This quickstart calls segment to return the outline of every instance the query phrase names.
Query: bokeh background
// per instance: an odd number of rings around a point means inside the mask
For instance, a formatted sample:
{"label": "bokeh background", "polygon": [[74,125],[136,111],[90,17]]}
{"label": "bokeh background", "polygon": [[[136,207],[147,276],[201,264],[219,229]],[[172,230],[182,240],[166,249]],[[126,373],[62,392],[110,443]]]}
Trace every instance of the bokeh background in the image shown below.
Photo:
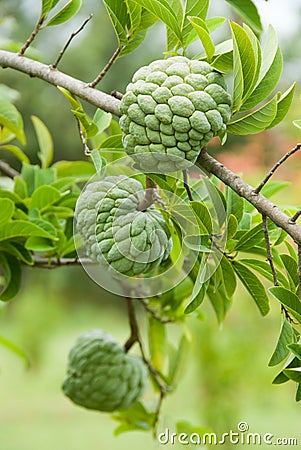
{"label": "bokeh background", "polygon": [[[63,396],[60,388],[64,375],[68,351],[77,335],[93,328],[102,328],[114,335],[118,340],[125,341],[129,333],[124,300],[110,295],[94,284],[79,266],[56,270],[26,269],[23,288],[16,298],[8,305],[0,305],[0,333],[24,350],[30,361],[29,369],[21,359],[0,345],[0,450],[51,450],[55,448],[68,450],[137,449],[142,447],[146,450],[160,447],[148,434],[140,432],[128,433],[115,438],[112,432],[117,425],[108,415],[89,411],[76,407]],[[188,420],[197,426],[208,427],[220,433],[236,429],[239,421],[247,421],[251,432],[271,433],[278,437],[297,437],[301,444],[300,423],[300,405],[294,403],[294,387],[290,385],[272,386],[271,382],[278,370],[267,366],[278,336],[280,327],[279,304],[273,304],[269,317],[261,318],[251,299],[240,286],[224,325],[219,327],[210,306],[205,303],[202,309],[203,320],[189,319],[194,335],[189,353],[183,365],[178,388],[165,402],[160,425],[162,431],[176,420]],[[300,132],[292,124],[292,120],[301,119],[300,89],[301,79],[300,47],[301,7],[300,1],[256,0],[265,27],[271,22],[277,30],[284,57],[284,76],[280,84],[284,91],[291,81],[297,81],[297,91],[292,108],[285,121],[274,129],[256,136],[241,138],[230,138],[222,151],[215,142],[210,150],[234,171],[241,173],[246,181],[256,184],[273,164],[301,139]],[[100,0],[84,0],[81,12],[67,27],[61,26],[40,33],[34,48],[44,62],[51,64],[72,31],[76,29],[89,14],[93,12],[93,19],[75,40],[62,61],[60,69],[88,82],[95,77],[115,50],[116,42],[112,27]],[[0,72],[0,81],[21,93],[16,103],[23,115],[28,141],[25,151],[36,162],[37,145],[30,119],[31,114],[39,116],[49,127],[55,143],[55,159],[84,159],[73,116],[63,96],[51,86],[7,69]],[[104,79],[99,87],[106,92],[116,89],[122,92],[137,67],[162,57],[165,41],[163,26],[155,25],[150,31],[144,44],[132,54],[119,60]],[[25,42],[39,14],[39,0],[0,0],[0,47],[4,48],[14,41]],[[292,184],[273,198],[276,203],[288,205],[300,205],[300,184],[301,156],[297,154],[276,174],[275,179],[287,180]],[[234,16],[224,0],[212,0],[211,14]],[[170,340],[176,333],[174,327],[170,326]],[[94,112],[90,105],[86,105],[88,111]],[[221,34],[216,36],[216,40],[224,38]],[[152,400],[147,392],[146,401]],[[146,328],[141,315],[142,328]],[[16,161],[9,161],[18,168]],[[174,445],[169,448],[182,448]]]}

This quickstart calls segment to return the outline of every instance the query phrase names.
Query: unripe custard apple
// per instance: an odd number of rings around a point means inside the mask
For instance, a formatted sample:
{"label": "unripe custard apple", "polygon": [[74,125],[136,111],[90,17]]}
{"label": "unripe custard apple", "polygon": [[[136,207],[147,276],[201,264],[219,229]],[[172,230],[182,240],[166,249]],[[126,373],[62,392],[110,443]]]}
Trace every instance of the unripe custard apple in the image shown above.
{"label": "unripe custard apple", "polygon": [[187,161],[194,163],[200,152],[215,135],[222,138],[226,131],[226,125],[231,115],[231,98],[222,74],[217,71],[206,62],[190,59],[180,56],[175,56],[167,59],[154,61],[147,66],[141,67],[134,75],[121,101],[120,110],[122,114],[120,124],[123,134],[123,144],[126,151],[138,164],[142,170],[151,171],[155,168],[162,173],[187,168]]}
{"label": "unripe custard apple", "polygon": [[89,183],[78,199],[75,213],[77,228],[81,236],[86,253],[89,258],[100,263],[106,261],[109,265],[109,269],[128,276],[134,276],[149,272],[160,265],[162,261],[166,260],[170,253],[172,244],[169,230],[160,211],[156,210],[153,205],[145,211],[140,211],[136,209],[144,197],[145,192],[141,183],[135,179],[119,176],[107,176],[102,180]]}
{"label": "unripe custard apple", "polygon": [[125,353],[124,347],[114,340],[112,336],[103,332],[102,330],[93,330],[79,336],[69,354],[68,361],[67,374],[62,387],[64,393],[68,397],[75,403],[86,408],[91,409],[110,412],[111,411],[130,408],[142,395],[146,386],[147,376],[147,370],[141,358],[135,357]]}

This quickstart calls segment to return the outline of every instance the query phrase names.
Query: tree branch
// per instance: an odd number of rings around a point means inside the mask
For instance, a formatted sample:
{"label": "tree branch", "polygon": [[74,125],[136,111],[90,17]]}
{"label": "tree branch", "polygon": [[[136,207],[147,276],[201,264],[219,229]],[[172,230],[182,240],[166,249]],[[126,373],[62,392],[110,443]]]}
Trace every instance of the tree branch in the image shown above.
{"label": "tree branch", "polygon": [[22,56],[29,47],[39,32],[44,21],[44,17],[42,16],[41,16],[38,21],[34,29],[31,34],[27,40],[24,44],[19,52],[19,56]]}
{"label": "tree branch", "polygon": [[153,204],[157,197],[156,196],[156,183],[152,181],[149,177],[146,177],[146,188],[144,197],[141,202],[137,205],[137,210],[140,211],[146,211],[148,207],[149,207]]}
{"label": "tree branch", "polygon": [[301,215],[301,210],[298,211],[292,216],[290,220],[292,222],[290,223],[295,223],[297,220]]}
{"label": "tree branch", "polygon": [[82,264],[86,265],[91,264],[89,265],[97,264],[97,263],[87,258],[79,260],[80,259],[74,258],[48,258],[36,257],[37,256],[33,257],[34,265],[33,267],[38,267],[48,269],[52,269],[64,266],[71,266],[82,265]]}
{"label": "tree branch", "polygon": [[182,171],[183,175],[183,183],[186,190],[187,194],[189,200],[192,201],[194,200],[193,197],[188,181],[187,170],[184,170]]}
{"label": "tree branch", "polygon": [[110,95],[95,89],[88,87],[87,83],[84,82],[65,74],[44,64],[8,51],[0,50],[0,66],[4,68],[11,68],[24,73],[30,76],[39,78],[55,86],[59,86],[65,88],[73,94],[100,108],[117,116],[121,116],[119,109],[119,100]]}
{"label": "tree branch", "polygon": [[3,174],[12,179],[17,176],[21,174],[13,168],[7,163],[3,161],[0,160],[0,170]]}
{"label": "tree branch", "polygon": [[271,219],[276,225],[287,232],[297,244],[301,244],[301,227],[297,224],[291,223],[291,218],[265,197],[263,195],[254,193],[254,188],[245,182],[237,175],[211,156],[206,151],[202,151],[198,158],[197,163],[198,165],[214,175],[236,192],[240,196],[244,198],[252,204],[260,213],[265,215]]}

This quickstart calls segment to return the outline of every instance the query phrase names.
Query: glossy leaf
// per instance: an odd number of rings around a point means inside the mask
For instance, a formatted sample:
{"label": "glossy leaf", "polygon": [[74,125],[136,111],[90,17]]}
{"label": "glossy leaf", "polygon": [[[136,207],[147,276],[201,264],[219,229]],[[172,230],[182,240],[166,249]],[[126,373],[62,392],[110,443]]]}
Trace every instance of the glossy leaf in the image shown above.
{"label": "glossy leaf", "polygon": [[259,278],[243,264],[237,261],[233,261],[233,267],[238,276],[243,284],[254,300],[260,312],[264,317],[269,311],[269,300],[267,296],[265,288]]}
{"label": "glossy leaf", "polygon": [[70,0],[58,13],[47,22],[44,26],[45,27],[53,26],[61,24],[71,19],[79,10],[81,6],[82,2],[82,0]]}
{"label": "glossy leaf", "polygon": [[51,205],[57,201],[61,198],[61,193],[56,189],[52,186],[41,186],[35,190],[32,196],[31,200],[30,205],[29,204],[30,209],[35,209],[35,208],[40,210],[47,207],[47,206]]}
{"label": "glossy leaf", "polygon": [[[4,268],[5,280],[5,284],[0,294],[0,301],[8,301],[15,297],[19,290],[21,286],[21,278],[22,274],[20,262],[13,256],[9,254],[0,254],[0,264]],[[0,240],[1,238],[1,227],[0,228]]]}
{"label": "glossy leaf", "polygon": [[191,24],[196,31],[198,36],[201,41],[206,53],[209,63],[212,59],[215,53],[215,47],[210,35],[207,27],[206,22],[198,17],[190,16],[192,17],[188,17],[188,19]]}
{"label": "glossy leaf", "polygon": [[0,125],[1,125],[11,131],[24,146],[26,142],[23,125],[23,121],[21,115],[13,104],[6,100],[0,99]]}
{"label": "glossy leaf", "polygon": [[229,123],[227,127],[227,132],[239,135],[243,135],[254,134],[258,133],[267,129],[272,122],[275,118],[277,113],[277,96],[276,96],[260,108],[253,112],[252,112],[245,116]]}
{"label": "glossy leaf", "polygon": [[50,164],[52,160],[53,156],[53,143],[51,135],[48,129],[45,125],[39,118],[35,116],[30,116],[33,123],[38,142],[40,151],[38,152],[38,156],[41,162],[41,166],[43,169],[47,168]]}
{"label": "glossy leaf", "polygon": [[246,99],[252,90],[256,81],[255,76],[257,72],[257,60],[255,51],[251,40],[247,32],[240,26],[234,22],[231,22],[231,26],[233,42],[233,53],[234,75],[233,98],[233,110],[238,112],[241,107],[244,99]]}
{"label": "glossy leaf", "polygon": [[0,198],[0,226],[6,223],[7,222],[9,222],[13,215],[15,207],[14,203],[12,200],[5,198]]}
{"label": "glossy leaf", "polygon": [[291,290],[278,286],[270,288],[269,289],[270,293],[282,304],[286,307],[297,320],[300,324],[301,322],[301,305],[299,297],[293,292]]}
{"label": "glossy leaf", "polygon": [[292,256],[285,254],[281,254],[280,256],[281,260],[284,265],[285,269],[290,281],[290,285],[291,289],[296,290],[299,284],[298,265],[296,261]]}
{"label": "glossy leaf", "polygon": [[262,31],[262,26],[259,14],[257,9],[255,5],[252,0],[225,0],[236,10],[243,20],[245,22],[251,27],[256,34],[260,34]]}
{"label": "glossy leaf", "polygon": [[289,110],[293,100],[295,89],[296,84],[294,82],[293,84],[287,91],[282,94],[281,95],[277,101],[277,112],[276,116],[272,122],[267,128],[268,129],[269,129],[279,124],[284,118],[287,114]]}
{"label": "glossy leaf", "polygon": [[13,221],[0,226],[0,241],[4,241],[8,239],[20,237],[39,236],[49,238],[54,238],[51,235],[40,227],[28,221],[16,220]]}
{"label": "glossy leaf", "polygon": [[[263,261],[259,259],[254,259],[244,258],[239,260],[241,261],[241,262],[257,272],[265,278],[271,282],[273,282],[273,276],[270,265],[267,261]],[[289,287],[288,281],[287,280],[285,276],[279,270],[275,269],[276,271],[278,280],[281,285],[285,287]]]}
{"label": "glossy leaf", "polygon": [[30,163],[30,161],[26,154],[18,147],[14,145],[10,145],[6,144],[8,145],[2,145],[0,148],[0,150],[5,150],[11,153],[12,154],[22,162],[29,163]]}
{"label": "glossy leaf", "polygon": [[279,338],[275,349],[271,358],[269,362],[269,366],[274,366],[278,364],[284,360],[288,355],[289,354],[289,350],[287,346],[292,343],[293,339],[293,330],[291,324],[286,320],[288,319],[284,319],[282,325]]}

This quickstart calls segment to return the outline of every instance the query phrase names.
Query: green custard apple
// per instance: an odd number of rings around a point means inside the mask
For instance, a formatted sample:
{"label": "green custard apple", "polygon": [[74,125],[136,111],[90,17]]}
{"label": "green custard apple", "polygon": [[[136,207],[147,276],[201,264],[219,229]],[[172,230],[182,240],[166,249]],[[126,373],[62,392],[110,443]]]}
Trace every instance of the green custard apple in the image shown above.
{"label": "green custard apple", "polygon": [[141,358],[132,356],[126,353],[123,346],[116,342],[111,335],[107,334],[100,330],[93,330],[79,336],[69,354],[67,372],[62,388],[64,393],[68,397],[75,403],[86,408],[96,410],[108,412],[130,408],[143,394],[147,380],[147,369]]}
{"label": "green custard apple", "polygon": [[89,183],[78,199],[75,214],[78,230],[81,236],[87,256],[95,261],[102,262],[106,261],[110,270],[129,276],[135,276],[149,272],[160,265],[162,261],[166,260],[170,253],[172,244],[169,230],[160,211],[156,210],[153,205],[144,212],[136,209],[144,197],[145,192],[141,183],[135,179],[119,176],[107,176],[102,180]]}
{"label": "green custard apple", "polygon": [[226,125],[231,115],[231,97],[227,90],[223,75],[210,66],[207,62],[189,59],[180,55],[163,60],[157,60],[146,66],[140,68],[134,75],[121,101],[120,108],[121,115],[120,124],[123,134],[123,143],[125,150],[135,161],[142,170],[151,172],[155,169],[161,173],[182,169],[188,166],[187,162],[194,163],[200,152],[214,136],[224,137],[226,130]]}

